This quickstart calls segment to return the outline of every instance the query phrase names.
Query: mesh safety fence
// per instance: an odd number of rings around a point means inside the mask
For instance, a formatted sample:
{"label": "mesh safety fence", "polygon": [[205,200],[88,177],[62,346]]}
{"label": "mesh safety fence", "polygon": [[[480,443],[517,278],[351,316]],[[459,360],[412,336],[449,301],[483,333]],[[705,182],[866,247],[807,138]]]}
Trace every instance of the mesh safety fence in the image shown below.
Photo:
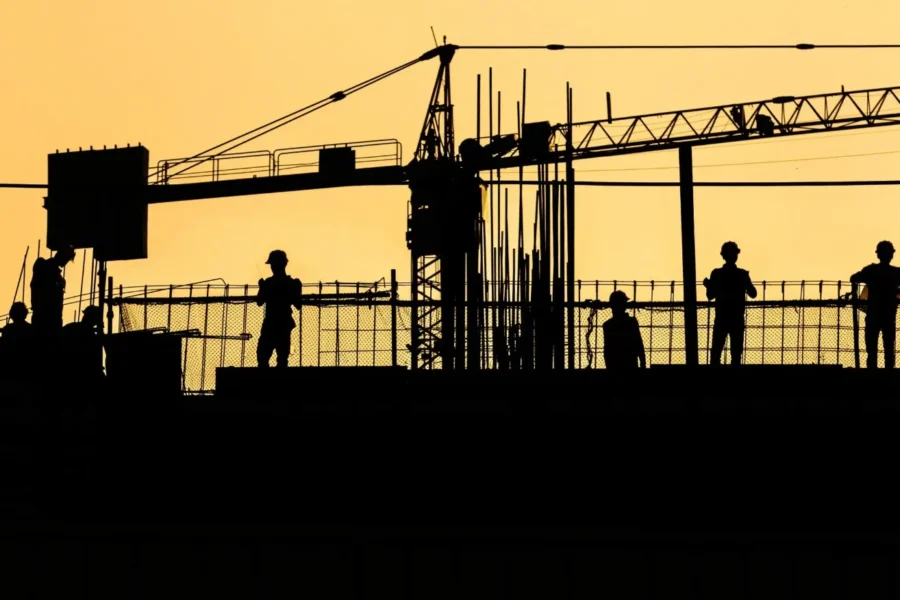
{"label": "mesh safety fence", "polygon": [[[266,310],[255,303],[255,288],[249,286],[206,288],[178,294],[164,291],[119,300],[119,330],[165,329],[172,332],[186,332],[182,344],[183,389],[189,393],[215,389],[215,372],[218,367],[251,367],[257,365],[256,346]],[[392,346],[396,344],[396,365],[409,367],[413,312],[407,299],[393,301],[388,297],[389,286],[382,284],[338,284],[305,286],[302,310],[291,309],[296,326],[291,332],[290,366],[390,366],[393,362]],[[746,364],[800,364],[855,365],[853,307],[845,292],[850,287],[833,284],[833,298],[819,281],[808,286],[814,293],[809,299],[800,285],[796,285],[792,296],[780,282],[773,286],[777,293],[747,303],[742,362]],[[663,286],[662,299],[635,286],[626,288],[633,301],[628,310],[639,322],[648,365],[675,365],[686,363],[684,305],[673,284]],[[509,303],[484,307],[480,321],[481,368],[512,368],[515,361],[515,331],[524,332],[522,303]],[[618,284],[591,285],[596,294],[581,293],[574,308],[574,366],[579,369],[604,368],[602,323],[612,316],[607,304],[596,300]],[[709,302],[699,302],[697,314],[700,364],[710,363],[715,309]],[[568,366],[568,309],[559,303],[563,310],[557,323],[564,322],[562,344]],[[858,311],[861,363],[865,365],[864,312]],[[441,310],[432,306],[428,320],[439,328]],[[721,362],[730,362],[730,340],[726,342]],[[884,349],[879,343],[879,367],[884,365]],[[430,366],[440,368],[440,358]]]}

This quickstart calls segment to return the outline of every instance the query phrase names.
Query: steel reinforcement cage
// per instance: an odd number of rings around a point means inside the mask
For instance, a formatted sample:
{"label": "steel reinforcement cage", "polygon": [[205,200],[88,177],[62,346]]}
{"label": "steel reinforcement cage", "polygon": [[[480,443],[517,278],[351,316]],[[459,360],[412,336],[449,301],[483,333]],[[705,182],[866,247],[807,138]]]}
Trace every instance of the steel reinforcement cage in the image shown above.
{"label": "steel reinforcement cage", "polygon": [[[266,310],[255,303],[256,286],[205,283],[180,286],[148,286],[116,289],[111,302],[118,315],[114,320],[113,331],[161,330],[183,334],[182,386],[185,393],[209,393],[214,391],[216,367],[256,367],[256,343]],[[398,283],[396,297],[391,292],[391,283],[385,279],[369,283],[329,283],[303,284],[302,311],[292,310],[296,327],[291,334],[290,366],[411,366],[410,337],[412,318],[408,283]],[[855,330],[850,283],[835,281],[757,282],[758,298],[747,301],[743,364],[811,364],[857,366],[857,348],[865,349],[862,331]],[[581,281],[576,283],[574,363],[577,369],[604,368],[602,324],[610,315],[606,300],[612,290],[624,290],[630,298],[629,311],[640,323],[648,366],[685,364],[683,284],[676,281],[661,282]],[[479,328],[482,332],[480,369],[526,368],[516,356],[509,336],[522,321],[522,303],[512,301],[503,303],[484,303]],[[715,310],[711,302],[699,302],[698,325],[701,365],[710,363]],[[730,361],[730,349],[727,343],[721,361]],[[431,312],[434,319],[441,319],[438,305]],[[883,348],[879,348],[879,366],[884,364]],[[433,368],[441,368],[439,358]]]}

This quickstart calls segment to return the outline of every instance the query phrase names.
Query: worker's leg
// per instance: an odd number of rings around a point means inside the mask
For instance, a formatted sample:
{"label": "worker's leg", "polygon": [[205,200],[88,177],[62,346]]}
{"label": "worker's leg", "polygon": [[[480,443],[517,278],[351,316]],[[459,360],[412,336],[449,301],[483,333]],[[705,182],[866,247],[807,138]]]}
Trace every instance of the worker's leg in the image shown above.
{"label": "worker's leg", "polygon": [[882,324],[883,345],[885,356],[885,369],[893,369],[895,364],[895,350],[896,328],[896,323],[895,319],[886,319]]}
{"label": "worker's leg", "polygon": [[879,325],[875,319],[867,315],[865,325],[865,330],[864,337],[867,356],[866,364],[868,368],[873,369],[877,368]]}
{"label": "worker's leg", "polygon": [[291,330],[286,330],[288,331],[278,333],[278,340],[275,348],[277,353],[276,362],[277,367],[287,367],[288,363],[288,358],[290,354],[290,338]]}
{"label": "worker's leg", "polygon": [[261,368],[269,368],[269,363],[274,347],[271,343],[271,336],[266,332],[262,332],[257,345],[257,365]]}
{"label": "worker's leg", "polygon": [[730,350],[732,362],[730,363],[733,365],[740,365],[743,351],[744,339],[744,334],[745,330],[743,321],[738,321],[729,325],[729,334],[731,346]]}
{"label": "worker's leg", "polygon": [[725,340],[728,332],[724,322],[718,318],[714,321],[712,340],[712,349],[711,364],[718,365],[721,363],[721,357],[725,344]]}

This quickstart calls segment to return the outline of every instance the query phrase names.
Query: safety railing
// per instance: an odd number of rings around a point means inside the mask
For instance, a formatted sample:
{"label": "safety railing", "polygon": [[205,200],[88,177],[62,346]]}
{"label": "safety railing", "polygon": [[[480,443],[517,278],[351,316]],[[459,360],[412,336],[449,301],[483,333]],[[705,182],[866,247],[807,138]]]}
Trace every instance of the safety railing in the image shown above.
{"label": "safety railing", "polygon": [[265,150],[206,155],[162,160],[157,163],[155,184],[165,184],[175,181],[219,181],[231,179],[278,176],[316,171],[319,166],[318,151],[337,148],[350,148],[354,150],[356,168],[367,168],[375,166],[402,166],[402,144],[395,138],[352,142],[284,148],[271,151]]}
{"label": "safety railing", "polygon": [[[409,284],[397,283],[397,297],[391,295],[391,282],[384,279],[377,282],[304,284],[301,310],[292,310],[296,327],[292,330],[289,366],[410,366],[412,310]],[[255,304],[256,287],[206,284],[179,287],[149,286],[141,293],[118,290],[113,300],[119,314],[117,330],[166,329],[172,331],[198,330],[201,335],[183,339],[183,385],[185,392],[202,393],[215,389],[215,368],[228,366],[245,367],[256,365],[256,345],[266,309]],[[747,301],[742,357],[743,364],[814,364],[856,366],[856,348],[866,349],[862,332],[855,329],[849,283],[842,282],[784,282],[758,282],[758,299]],[[645,282],[583,281],[575,285],[573,360],[576,369],[605,368],[602,323],[612,315],[606,301],[611,290],[623,290],[632,298],[627,311],[638,319],[648,365],[674,365],[686,362],[683,287],[679,282]],[[529,319],[522,319],[522,303],[515,301],[483,304],[481,320],[481,369],[524,368],[528,358],[520,350]],[[698,302],[699,363],[710,363],[715,310],[712,302]],[[568,305],[560,302],[564,345],[568,365]],[[730,340],[725,345],[721,361],[730,362]],[[884,365],[884,349],[879,352],[879,365]],[[440,306],[428,306],[439,315]]]}

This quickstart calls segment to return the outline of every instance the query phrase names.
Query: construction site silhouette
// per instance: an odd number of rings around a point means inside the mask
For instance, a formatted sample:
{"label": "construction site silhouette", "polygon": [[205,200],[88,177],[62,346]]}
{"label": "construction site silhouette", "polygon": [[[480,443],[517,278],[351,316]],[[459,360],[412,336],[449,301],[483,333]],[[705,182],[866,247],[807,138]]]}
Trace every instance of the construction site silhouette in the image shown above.
{"label": "construction site silhouette", "polygon": [[[0,478],[5,579],[35,595],[78,597],[264,597],[635,597],[896,597],[898,522],[891,450],[875,446],[898,411],[895,345],[900,273],[890,241],[877,244],[878,261],[843,281],[756,281],[738,265],[739,245],[729,240],[720,248],[724,264],[698,282],[695,251],[693,147],[900,124],[900,87],[755,101],[623,118],[611,115],[591,121],[573,122],[574,91],[567,85],[565,122],[527,121],[525,72],[515,118],[501,121],[490,71],[486,128],[482,122],[482,80],[478,75],[475,136],[457,141],[449,67],[460,46],[444,43],[399,66],[186,159],[160,160],[151,173],[149,150],[141,145],[48,154],[47,245],[52,254],[25,265],[0,337],[5,467]],[[253,286],[207,281],[179,286],[115,286],[115,263],[148,257],[148,206],[199,199],[377,185],[410,188],[405,234],[410,257],[408,281],[394,269],[379,281],[305,283],[289,274],[287,253],[265,248],[273,275]],[[587,159],[667,149],[678,153],[682,279],[626,282],[576,279],[576,191],[575,163]],[[438,69],[412,159],[405,162],[397,139],[241,153],[237,147],[407,69],[433,60]],[[91,284],[75,293],[63,271],[79,254]],[[812,417],[836,417],[825,430],[809,426]],[[868,369],[859,368],[862,340]]]}

